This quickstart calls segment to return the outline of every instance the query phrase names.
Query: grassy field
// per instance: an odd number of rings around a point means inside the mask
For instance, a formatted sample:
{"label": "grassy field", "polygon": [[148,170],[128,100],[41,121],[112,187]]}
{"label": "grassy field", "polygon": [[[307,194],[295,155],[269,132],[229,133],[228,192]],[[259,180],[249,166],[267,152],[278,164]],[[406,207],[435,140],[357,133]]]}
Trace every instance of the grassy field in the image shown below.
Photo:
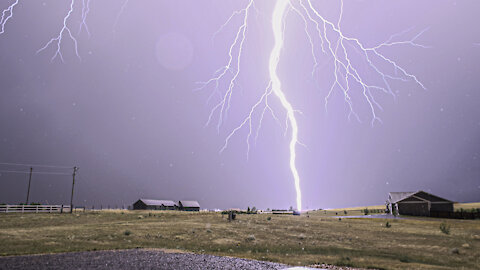
{"label": "grassy field", "polygon": [[480,209],[480,202],[476,202],[472,203],[458,203],[454,204],[454,209],[456,210],[465,209],[463,210],[476,209]]}
{"label": "grassy field", "polygon": [[362,211],[366,208],[370,210],[385,210],[386,206],[384,205],[375,205],[373,206],[353,207],[343,208],[327,209],[327,211]]}
{"label": "grassy field", "polygon": [[[0,255],[9,255],[51,253],[75,251],[140,248],[163,248],[272,261],[295,265],[312,265],[322,263],[366,268],[389,269],[480,269],[480,220],[462,220],[418,219],[388,220],[390,227],[385,226],[387,220],[380,219],[340,219],[325,216],[323,211],[312,212],[301,216],[262,214],[252,215],[238,215],[237,220],[230,222],[219,213],[195,213],[159,211],[88,211],[84,213],[68,214],[1,214],[0,219]],[[440,226],[443,221],[451,228],[449,234],[442,233]]]}
{"label": "grassy field", "polygon": [[[373,206],[369,206],[351,207],[345,208],[327,209],[327,211],[334,211],[338,212],[347,211],[363,211],[366,207],[370,210],[385,210],[386,206],[384,205],[375,205]],[[454,205],[454,209],[457,210],[463,209],[465,210],[476,209],[480,209],[480,202],[474,202],[470,203],[455,203]]]}

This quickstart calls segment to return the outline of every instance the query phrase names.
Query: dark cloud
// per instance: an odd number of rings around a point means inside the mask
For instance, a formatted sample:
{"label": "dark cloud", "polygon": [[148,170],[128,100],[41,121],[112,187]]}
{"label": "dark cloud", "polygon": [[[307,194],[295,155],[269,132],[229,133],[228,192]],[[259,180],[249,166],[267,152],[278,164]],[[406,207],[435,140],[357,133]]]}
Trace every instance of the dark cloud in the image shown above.
{"label": "dark cloud", "polygon": [[[272,6],[268,3],[257,3],[261,14],[252,20],[242,65],[243,70],[235,94],[230,115],[218,135],[215,126],[203,127],[214,104],[207,102],[211,87],[195,93],[195,82],[205,80],[226,61],[228,44],[234,36],[234,24],[225,28],[212,42],[212,35],[234,10],[244,4],[239,1],[153,1],[131,1],[115,25],[121,5],[118,1],[93,1],[88,19],[91,37],[82,32],[78,35],[80,60],[75,55],[72,42],[67,39],[62,45],[65,63],[50,60],[55,50],[51,46],[38,54],[34,53],[60,30],[68,5],[52,1],[21,2],[0,38],[0,161],[41,164],[76,165],[80,167],[75,200],[77,204],[90,206],[130,204],[139,197],[199,200],[204,207],[216,208],[256,206],[286,208],[295,202],[294,186],[288,167],[288,140],[273,119],[267,117],[248,161],[246,157],[245,131],[236,135],[223,155],[218,153],[227,134],[236,126],[265,86],[269,51],[272,44],[269,21]],[[419,41],[433,48],[422,49],[405,46],[385,49],[385,53],[395,59],[423,82],[427,91],[410,82],[392,83],[398,98],[381,94],[377,96],[385,110],[378,112],[384,123],[369,126],[370,116],[358,96],[355,102],[362,122],[348,121],[341,93],[334,94],[326,114],[323,101],[331,82],[331,60],[323,56],[317,84],[309,77],[312,64],[301,21],[291,12],[286,30],[286,44],[279,70],[286,93],[294,107],[304,112],[299,118],[299,136],[307,148],[299,147],[298,158],[304,206],[313,208],[384,203],[388,191],[426,190],[457,201],[478,201],[480,192],[480,108],[479,75],[480,47],[473,44],[480,42],[477,13],[480,4],[473,1],[436,1],[387,3],[380,1],[349,1],[345,3],[343,30],[370,45],[386,40],[392,34],[414,26],[413,34],[430,27]],[[32,201],[55,203],[69,203],[70,176],[33,175]],[[22,202],[25,197],[27,175],[2,173],[0,177],[0,202]],[[326,16],[335,18],[339,8],[331,3],[321,3]],[[72,29],[78,29],[81,10],[78,6],[70,22]],[[172,50],[171,54],[160,53],[158,48]],[[2,165],[0,170],[11,170],[10,166]],[[180,40],[182,46],[174,47],[175,40]],[[182,65],[175,65],[175,56]],[[272,107],[279,109],[273,100]]]}

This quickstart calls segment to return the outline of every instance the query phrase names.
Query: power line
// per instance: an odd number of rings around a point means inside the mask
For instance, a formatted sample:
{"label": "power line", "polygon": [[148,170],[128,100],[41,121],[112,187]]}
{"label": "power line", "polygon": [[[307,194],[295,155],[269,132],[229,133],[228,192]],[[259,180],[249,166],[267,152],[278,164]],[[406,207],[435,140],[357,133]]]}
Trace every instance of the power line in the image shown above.
{"label": "power line", "polygon": [[48,165],[30,164],[14,163],[0,162],[0,165],[4,165],[19,166],[37,167],[54,168],[72,169],[74,167],[72,166],[64,166]]}
{"label": "power line", "polygon": [[[71,173],[67,173],[51,172],[39,172],[35,171],[34,174],[38,174],[53,175],[71,175]],[[30,174],[30,172],[28,171],[24,171],[6,170],[0,170],[0,173],[17,173]]]}

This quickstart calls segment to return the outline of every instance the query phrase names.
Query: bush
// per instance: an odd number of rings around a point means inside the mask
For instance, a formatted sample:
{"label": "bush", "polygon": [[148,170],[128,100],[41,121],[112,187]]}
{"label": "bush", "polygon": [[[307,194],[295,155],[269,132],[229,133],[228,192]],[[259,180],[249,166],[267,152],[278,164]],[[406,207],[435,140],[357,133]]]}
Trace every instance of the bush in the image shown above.
{"label": "bush", "polygon": [[439,227],[442,233],[447,234],[447,236],[450,232],[450,225],[449,225],[444,222],[442,222]]}
{"label": "bush", "polygon": [[251,242],[256,240],[255,236],[252,234],[250,235],[246,238],[246,242],[247,241]]}
{"label": "bush", "polygon": [[408,256],[404,255],[402,255],[399,257],[399,261],[404,263],[408,263],[412,261],[411,260]]}
{"label": "bush", "polygon": [[338,266],[350,267],[354,267],[354,265],[349,257],[341,257],[339,261],[338,259],[336,263],[335,261],[335,265]]}
{"label": "bush", "polygon": [[391,224],[387,221],[385,225],[386,228],[390,228],[391,226]]}
{"label": "bush", "polygon": [[369,213],[369,209],[367,208],[366,207],[363,211],[365,215],[368,215]]}
{"label": "bush", "polygon": [[128,230],[125,230],[124,233],[125,236],[128,236],[132,234],[132,232]]}

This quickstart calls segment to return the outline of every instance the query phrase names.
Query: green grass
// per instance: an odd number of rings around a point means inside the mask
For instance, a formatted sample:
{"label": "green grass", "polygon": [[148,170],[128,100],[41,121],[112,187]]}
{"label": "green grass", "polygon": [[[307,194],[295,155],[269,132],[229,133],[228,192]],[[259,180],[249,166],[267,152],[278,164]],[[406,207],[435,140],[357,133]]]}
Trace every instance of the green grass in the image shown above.
{"label": "green grass", "polygon": [[[237,215],[237,220],[228,223],[227,217],[217,213],[193,213],[161,211],[88,211],[84,213],[70,214],[1,214],[0,219],[0,255],[40,254],[76,251],[140,248],[162,248],[271,261],[295,265],[312,265],[325,263],[367,268],[400,269],[479,269],[480,261],[480,220],[413,219],[397,220],[389,220],[390,228],[385,227],[387,220],[377,219],[338,219],[324,216],[323,210],[300,216],[262,214],[252,215]],[[450,234],[443,234],[439,228],[442,221],[450,226]],[[456,248],[460,250],[458,254],[450,252]]]}

